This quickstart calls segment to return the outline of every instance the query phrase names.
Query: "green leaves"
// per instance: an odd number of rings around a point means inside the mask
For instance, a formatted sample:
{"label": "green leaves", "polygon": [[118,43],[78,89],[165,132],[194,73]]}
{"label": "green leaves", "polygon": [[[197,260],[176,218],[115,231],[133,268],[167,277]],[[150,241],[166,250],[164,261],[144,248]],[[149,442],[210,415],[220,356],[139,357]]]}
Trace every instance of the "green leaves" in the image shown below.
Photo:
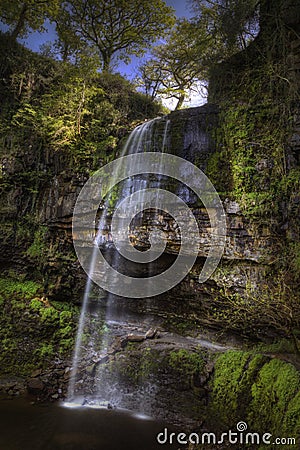
{"label": "green leaves", "polygon": [[121,59],[129,61],[131,54],[141,55],[145,49],[159,38],[164,36],[174,23],[175,19],[172,9],[161,0],[125,0],[85,0],[62,1],[60,14],[56,21],[60,42],[67,46],[80,49],[96,47],[100,58],[100,65],[104,71],[108,71],[112,69],[113,58],[117,60]]}
{"label": "green leaves", "polygon": [[199,81],[204,79],[205,73],[203,66],[198,62],[201,57],[198,52],[200,50],[196,46],[195,38],[201,31],[195,24],[186,20],[179,20],[176,25],[169,34],[166,43],[157,46],[152,50],[153,57],[140,67],[140,75],[136,82],[145,90],[145,92],[153,98],[159,96],[163,98],[173,98],[177,99],[176,109],[180,108],[184,100],[191,91],[197,91],[197,85]]}
{"label": "green leaves", "polygon": [[53,0],[49,1],[41,0],[16,0],[12,1],[8,0],[1,0],[0,5],[0,16],[2,21],[10,27],[11,36],[14,40],[27,34],[29,30],[37,31],[42,31],[44,23],[46,19],[53,19],[58,12],[59,0]]}
{"label": "green leaves", "polygon": [[224,59],[230,55],[235,53],[246,47],[254,38],[258,31],[258,4],[257,0],[191,0],[192,11],[195,15],[195,19],[201,28],[206,30],[207,37],[211,39],[211,49],[217,63],[217,58]]}

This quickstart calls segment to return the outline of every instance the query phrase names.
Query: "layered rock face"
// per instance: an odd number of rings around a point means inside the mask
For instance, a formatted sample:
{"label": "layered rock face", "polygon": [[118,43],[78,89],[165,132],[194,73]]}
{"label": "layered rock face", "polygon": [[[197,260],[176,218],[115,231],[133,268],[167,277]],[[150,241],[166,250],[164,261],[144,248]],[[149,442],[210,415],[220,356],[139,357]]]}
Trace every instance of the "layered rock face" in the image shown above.
{"label": "layered rock face", "polygon": [[[195,321],[211,325],[210,312],[216,298],[236,294],[246,299],[261,288],[266,274],[271,272],[273,261],[277,259],[278,245],[282,239],[271,221],[262,221],[246,213],[252,206],[251,202],[242,208],[225,186],[217,186],[226,215],[227,230],[225,250],[218,268],[207,282],[201,285],[198,280],[199,274],[210,249],[212,229],[206,209],[191,189],[169,178],[162,177],[156,185],[165,190],[170,190],[180,197],[195,216],[199,228],[200,242],[198,258],[191,272],[179,285],[164,295],[156,297],[147,303],[147,310],[164,317]],[[22,271],[22,267],[31,263],[26,252],[26,235],[21,234],[19,239],[13,236],[14,220],[22,214],[30,214],[46,231],[41,251],[40,269],[44,280],[45,295],[51,298],[80,301],[84,287],[86,276],[75,256],[72,241],[72,218],[73,210],[78,194],[88,177],[82,173],[73,173],[66,160],[60,160],[59,155],[52,155],[41,154],[39,160],[40,170],[51,166],[53,177],[41,183],[39,189],[33,192],[17,185],[3,201],[4,222],[10,230],[1,247],[3,265],[17,267]],[[220,124],[218,108],[212,104],[178,111],[155,121],[151,138],[151,151],[161,151],[161,141],[165,140],[165,152],[181,157],[197,166],[205,173],[216,151],[215,132]],[[120,268],[140,277],[172,265],[180,249],[180,231],[174,218],[164,211],[154,212],[150,210],[146,210],[139,224],[131,229],[131,242],[137,249],[146,250],[149,246],[149,237],[152,231],[158,228],[161,232],[166,243],[166,250],[156,266],[132,265],[120,260]],[[5,161],[5,172],[7,177],[15,177],[18,173],[20,163],[16,160]],[[255,167],[257,176],[265,180],[265,172],[269,170],[268,161],[261,158]],[[298,129],[296,126],[290,142],[290,154],[296,154],[299,137]],[[145,311],[145,301],[129,301],[130,308],[134,310]],[[29,151],[23,163],[33,165],[37,163]],[[220,168],[220,180],[226,178],[226,167]],[[191,237],[195,230],[191,224]],[[35,261],[33,270],[37,269]]]}
{"label": "layered rock face", "polygon": [[[275,257],[277,238],[269,227],[246,217],[238,203],[224,194],[220,194],[226,215],[227,229],[226,244],[221,264],[210,281],[221,287],[226,287],[241,293],[251,286],[255,289]],[[205,173],[210,160],[215,151],[214,133],[218,124],[218,109],[210,104],[205,106],[174,112],[157,122],[153,130],[152,142],[153,150],[157,151],[165,128],[165,121],[169,121],[166,143],[166,152],[180,157],[194,164]],[[142,251],[149,248],[149,237],[154,230],[160,230],[166,245],[165,255],[158,264],[168,265],[180,251],[181,241],[180,229],[174,217],[163,211],[146,210],[138,223],[133,225],[130,231],[130,238],[133,245]],[[199,230],[199,246],[198,261],[195,266],[193,272],[188,278],[194,280],[198,293],[207,289],[197,285],[197,273],[199,274],[204,261],[208,254],[211,243],[211,236],[213,232],[208,214],[200,199],[188,186],[166,177],[162,177],[159,182],[159,189],[170,190],[180,197],[192,212],[196,220]],[[194,224],[183,211],[178,214],[186,224],[191,240],[195,234]],[[136,267],[136,274],[145,272],[142,267]],[[189,287],[185,295],[193,295],[194,290]],[[150,271],[155,272],[152,264]]]}
{"label": "layered rock face", "polygon": [[[46,290],[51,284],[50,295],[71,297],[78,294],[78,288],[83,286],[85,277],[77,261],[72,256],[72,215],[76,199],[86,179],[83,175],[71,173],[66,164],[56,159],[52,161],[45,157],[41,164],[51,164],[55,166],[53,178],[42,186],[41,190],[34,195],[34,202],[29,193],[27,200],[33,214],[39,222],[47,227],[50,253],[46,252],[43,267],[46,283]],[[241,293],[251,285],[256,288],[267,267],[272,263],[276,249],[276,238],[266,224],[262,226],[246,218],[237,202],[224,195],[221,198],[226,213],[227,229],[226,246],[221,264],[209,282]],[[165,122],[169,121],[166,139],[166,152],[173,154],[191,162],[205,172],[210,159],[215,150],[213,135],[218,123],[218,108],[212,105],[177,111],[157,121],[153,130],[152,142],[153,150],[160,151],[159,144],[165,131]],[[196,304],[198,296],[207,288],[197,284],[197,275],[210,248],[211,226],[207,212],[195,193],[182,184],[178,184],[169,178],[160,180],[160,189],[170,189],[183,200],[195,216],[199,229],[200,239],[199,258],[191,274],[179,289],[180,294],[193,298]],[[180,249],[180,233],[176,221],[168,214],[162,211],[154,215],[149,211],[145,211],[141,223],[132,230],[131,239],[133,244],[143,251],[149,247],[149,233],[157,227],[161,230],[167,245],[163,261],[172,261]],[[2,254],[6,255],[13,250],[18,249],[18,242],[10,242],[8,247],[4,245]],[[11,161],[6,170],[9,174],[13,174],[19,169]],[[10,195],[17,197],[17,190]],[[136,269],[143,274],[143,267]],[[190,289],[191,284],[195,287]]]}

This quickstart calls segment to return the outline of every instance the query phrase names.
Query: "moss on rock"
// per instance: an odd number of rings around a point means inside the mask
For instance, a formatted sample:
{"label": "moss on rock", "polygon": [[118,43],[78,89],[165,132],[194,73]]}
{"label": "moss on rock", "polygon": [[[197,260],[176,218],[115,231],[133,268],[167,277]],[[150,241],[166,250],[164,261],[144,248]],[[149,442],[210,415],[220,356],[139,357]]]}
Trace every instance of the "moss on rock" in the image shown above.
{"label": "moss on rock", "polygon": [[0,279],[0,297],[2,306],[0,314],[0,361],[2,374],[11,374],[19,376],[28,376],[34,368],[47,366],[57,357],[68,357],[73,348],[76,329],[76,322],[78,314],[78,308],[63,302],[50,303],[48,299],[42,296],[42,287],[39,283],[24,279],[21,274],[16,280],[16,273],[14,278]]}
{"label": "moss on rock", "polygon": [[216,426],[234,429],[237,423],[242,420],[246,422],[250,431],[261,433],[270,433],[274,436],[283,436],[298,437],[300,429],[300,375],[295,366],[277,358],[271,359],[266,355],[240,351],[229,351],[217,357],[215,365],[215,373],[211,383],[212,395],[210,410],[210,421]]}

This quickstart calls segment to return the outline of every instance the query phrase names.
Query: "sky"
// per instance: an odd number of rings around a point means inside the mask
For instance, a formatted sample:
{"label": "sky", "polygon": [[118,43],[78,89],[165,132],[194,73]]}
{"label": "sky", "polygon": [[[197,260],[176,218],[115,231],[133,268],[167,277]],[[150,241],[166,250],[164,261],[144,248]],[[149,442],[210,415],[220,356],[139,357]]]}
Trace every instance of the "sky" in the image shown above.
{"label": "sky", "polygon": [[[56,37],[54,26],[46,21],[45,26],[46,32],[42,33],[36,32],[32,33],[25,39],[20,40],[21,43],[35,52],[39,52],[42,45],[50,41],[55,41]],[[133,57],[131,59],[131,63],[127,65],[121,62],[116,70],[122,75],[132,80],[137,74],[138,67],[142,62],[141,58]],[[176,16],[180,18],[186,17],[187,18],[191,17],[191,13],[189,9],[187,0],[164,0],[168,5],[174,8]],[[189,101],[184,103],[184,106],[197,106],[204,103],[206,99],[196,93],[191,95],[191,99]],[[172,110],[175,106],[177,101],[170,101],[166,100],[162,102]],[[7,27],[1,23],[0,28],[2,31],[6,31]]]}

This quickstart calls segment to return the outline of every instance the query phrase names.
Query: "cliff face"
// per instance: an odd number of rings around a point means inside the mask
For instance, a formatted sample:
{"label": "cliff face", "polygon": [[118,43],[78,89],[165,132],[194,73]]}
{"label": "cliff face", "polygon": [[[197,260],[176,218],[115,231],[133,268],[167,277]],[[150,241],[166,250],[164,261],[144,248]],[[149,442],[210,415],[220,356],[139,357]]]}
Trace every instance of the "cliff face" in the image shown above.
{"label": "cliff face", "polygon": [[[79,300],[85,281],[85,276],[73,252],[72,241],[72,214],[76,199],[86,179],[84,173],[74,173],[62,155],[57,154],[51,157],[45,154],[39,156],[39,167],[41,172],[51,169],[52,177],[39,185],[39,189],[33,192],[20,185],[15,185],[2,200],[7,237],[1,246],[2,264],[5,268],[16,268],[21,271],[26,264],[33,264],[37,257],[40,265],[34,269],[42,274],[45,294],[53,298],[71,298]],[[231,191],[221,186],[219,181],[219,190],[227,216],[227,234],[225,251],[221,263],[209,282],[203,285],[199,284],[197,278],[210,247],[210,222],[206,211],[193,192],[183,186],[172,187],[194,213],[199,227],[201,244],[198,261],[192,272],[183,283],[162,299],[153,299],[149,310],[166,317],[173,315],[173,301],[181,303],[181,299],[188,297],[184,310],[174,315],[180,320],[183,316],[186,321],[193,317],[209,323],[210,319],[203,317],[203,310],[207,316],[210,308],[209,303],[226,295],[240,295],[245,298],[264,285],[266,275],[274,270],[274,263],[280,245],[284,244],[285,233],[280,237],[278,233],[281,217],[275,217],[268,223],[268,218],[250,214],[254,200],[241,206]],[[171,113],[168,117],[169,123],[167,140],[168,152],[184,158],[196,165],[209,175],[212,167],[212,162],[219,150],[220,144],[216,138],[220,120],[218,109],[214,106],[209,105],[201,107]],[[162,213],[155,225],[161,229],[167,241],[166,261],[179,253],[180,242],[176,223],[171,216]],[[154,225],[152,216],[145,214],[142,225],[134,230],[134,244],[143,249],[149,245],[148,236]],[[16,221],[27,214],[42,227],[44,235],[35,234],[33,241],[27,223],[23,231],[13,228],[22,225]],[[5,180],[16,179],[20,171],[20,163],[16,157],[5,161]],[[265,159],[260,158],[255,167],[257,179],[264,179],[268,164]],[[226,162],[217,175],[222,181],[225,170],[225,178],[230,178],[230,160]],[[163,131],[164,118],[156,122],[154,134],[157,138]],[[35,156],[28,150],[23,161],[23,166],[28,167],[29,163]],[[297,141],[295,129],[291,146],[291,152],[296,151]],[[37,245],[36,254],[32,255],[28,249],[28,243]],[[135,308],[143,310],[143,302],[135,302]],[[161,184],[160,189],[170,188],[168,180],[167,185]],[[210,323],[215,324],[214,318]]]}
{"label": "cliff face", "polygon": [[8,36],[0,34],[0,91],[1,107],[0,120],[1,198],[0,202],[1,218],[1,250],[0,263],[6,277],[9,271],[17,278],[21,275],[32,277],[42,283],[45,295],[66,300],[79,300],[85,280],[85,275],[75,257],[70,232],[73,205],[80,189],[91,173],[115,156],[120,142],[135,122],[158,115],[160,107],[135,90],[131,84],[119,75],[90,73],[68,64],[63,64],[33,53],[10,40]]}
{"label": "cliff face", "polygon": [[[224,188],[220,194],[226,212],[227,228],[226,246],[221,264],[208,282],[203,285],[198,283],[198,277],[210,247],[211,225],[206,211],[193,192],[186,187],[173,185],[172,189],[180,196],[193,212],[199,227],[201,244],[197,262],[193,270],[181,284],[165,295],[151,300],[147,307],[149,311],[169,319],[202,322],[218,327],[222,322],[221,318],[210,317],[210,310],[215,303],[222,302],[225,294],[230,296],[239,295],[243,298],[248,298],[254,291],[262,288],[266,274],[272,271],[280,239],[273,224],[247,213],[247,205],[242,207],[231,192]],[[33,264],[37,257],[40,265],[34,269],[42,274],[45,294],[51,298],[80,300],[85,281],[85,275],[74,255],[72,243],[72,215],[75,201],[86,179],[84,173],[74,173],[67,165],[67,161],[58,154],[52,159],[47,155],[41,156],[39,162],[41,171],[50,166],[53,176],[40,186],[35,193],[24,191],[24,186],[15,186],[3,200],[3,212],[10,203],[9,215],[6,209],[6,227],[10,216],[11,220],[10,238],[3,242],[2,253],[5,258],[1,262],[6,268],[8,260],[11,267],[21,271],[25,264]],[[213,159],[218,152],[218,143],[215,135],[219,125],[219,111],[214,105],[205,106],[171,113],[168,117],[157,121],[153,134],[153,147],[164,130],[164,123],[168,119],[167,152],[180,156],[196,165],[209,175]],[[133,229],[134,244],[144,250],[149,246],[148,235],[155,226],[160,228],[167,242],[167,248],[162,265],[170,263],[180,250],[180,242],[177,226],[173,218],[167,214],[161,213],[158,219],[146,213],[140,226]],[[35,234],[33,243],[27,227],[27,234],[18,234],[13,237],[12,230],[17,218],[23,215],[27,212],[44,229],[43,234]],[[13,158],[6,166],[5,179],[16,177],[20,169]],[[128,303],[133,310],[143,311],[145,307],[143,300]],[[224,172],[231,165],[229,160],[224,167],[220,167],[220,179],[224,178]],[[160,189],[170,189],[170,180],[160,184]],[[36,254],[32,255],[28,249],[28,243],[36,246]],[[261,174],[261,168],[258,164],[257,175]],[[183,305],[182,298],[187,298]],[[230,177],[229,171],[225,178]],[[260,164],[264,167],[264,161]]]}
{"label": "cliff face", "polygon": [[[297,32],[300,23],[290,7],[280,9],[279,20],[262,22],[260,35],[246,50],[215,68],[210,82],[210,98],[218,107],[211,105],[174,112],[166,118],[157,121],[155,133],[162,135],[164,121],[169,120],[167,151],[190,161],[207,174],[219,193],[226,212],[227,228],[226,248],[221,264],[208,282],[202,285],[198,283],[197,279],[210,245],[210,225],[206,211],[191,191],[182,186],[173,188],[194,213],[200,229],[201,245],[196,266],[185,280],[162,298],[152,299],[150,309],[166,318],[173,317],[237,329],[246,327],[234,301],[237,297],[244,305],[253,301],[254,293],[264,291],[267,297],[274,293],[279,285],[287,286],[286,292],[296,289],[299,266],[299,158],[300,136],[298,99],[299,81],[299,40]],[[3,195],[1,199],[2,223],[1,264],[3,268],[39,278],[43,285],[44,294],[50,298],[80,301],[86,277],[74,254],[71,232],[72,212],[78,193],[92,171],[118,155],[125,132],[121,117],[128,117],[128,105],[120,111],[110,111],[122,100],[109,90],[104,96],[102,90],[107,87],[103,81],[98,93],[84,91],[89,112],[86,118],[74,117],[76,133],[65,147],[61,140],[57,141],[60,129],[36,129],[37,120],[44,124],[53,113],[54,106],[42,103],[37,93],[46,93],[43,102],[49,99],[49,81],[27,71],[22,79],[15,77],[14,84],[10,84],[11,75],[5,67],[3,88],[4,110],[2,173]],[[166,262],[172,260],[179,252],[178,230],[174,221],[168,214],[162,214],[158,221],[167,241]],[[153,227],[153,219],[145,213],[142,227],[134,231],[134,243],[143,249],[149,245],[148,235]],[[269,32],[276,23],[280,28],[280,38],[274,46]],[[283,299],[278,300],[276,294],[273,298],[272,316],[277,306],[285,303]],[[104,111],[91,114],[91,108],[97,105],[105,105]],[[136,301],[132,308],[144,310],[143,302]],[[82,97],[82,87],[80,83],[78,98],[74,99],[76,106]],[[238,313],[233,321],[229,316],[233,308]],[[270,311],[266,311],[263,326],[267,324]],[[74,81],[71,76],[69,91],[73,93]],[[141,110],[135,112],[135,119],[141,119]],[[18,129],[23,129],[19,138],[13,134]],[[117,129],[105,129],[117,122]],[[215,308],[227,317],[211,312]],[[187,299],[183,307],[182,298]]]}

